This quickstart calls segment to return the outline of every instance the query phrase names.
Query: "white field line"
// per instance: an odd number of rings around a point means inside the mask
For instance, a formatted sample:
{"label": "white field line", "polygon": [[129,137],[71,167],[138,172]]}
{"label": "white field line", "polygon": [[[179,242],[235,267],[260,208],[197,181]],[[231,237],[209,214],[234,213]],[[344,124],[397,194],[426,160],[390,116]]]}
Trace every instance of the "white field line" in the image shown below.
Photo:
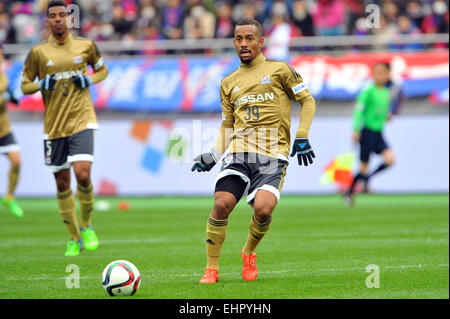
{"label": "white field line", "polygon": [[[53,247],[60,246],[64,247],[67,243],[67,241],[50,241],[42,242],[42,239],[38,240],[7,240],[0,243],[0,248],[6,248],[18,246],[22,246],[31,247],[35,246],[44,247]],[[100,244],[127,244],[148,243],[152,244],[155,243],[160,243],[169,241],[168,238],[159,237],[157,238],[134,238],[120,239],[104,240],[100,239]]]}
{"label": "white field line", "polygon": [[[373,241],[393,243],[394,242],[434,242],[438,243],[443,242],[448,242],[448,239],[440,238],[365,238],[369,236],[409,235],[449,234],[449,228],[446,229],[438,229],[424,232],[418,231],[401,231],[393,233],[377,232],[370,233],[364,232],[322,233],[324,232],[312,233],[307,233],[299,234],[297,237],[299,241],[306,239],[320,240],[324,242],[333,241],[359,240],[366,241]],[[31,247],[38,246],[42,247],[65,246],[67,242],[61,241],[42,242],[44,239],[36,240],[18,240],[7,240],[0,242],[0,248],[8,248],[18,246],[24,246]],[[161,237],[149,238],[130,238],[120,239],[104,240],[100,239],[100,244],[126,244],[149,243],[153,244],[178,240]]]}
{"label": "white field line", "polygon": [[424,231],[416,230],[418,231],[402,230],[391,232],[376,231],[352,232],[344,232],[340,233],[336,232],[324,232],[308,233],[298,234],[298,237],[303,238],[323,238],[323,237],[327,238],[354,237],[363,238],[369,236],[377,236],[400,235],[419,235],[442,234],[448,234],[450,229],[444,228],[442,229],[436,229]]}
{"label": "white field line", "polygon": [[[301,272],[305,273],[324,272],[337,272],[360,271],[360,270],[364,271],[367,269],[364,267],[350,267],[348,268],[330,268],[318,269],[303,271],[297,269],[293,270],[284,270],[264,271],[260,271],[259,274],[272,274],[289,273],[293,272],[297,273]],[[415,268],[432,268],[449,267],[449,264],[427,265],[420,264],[416,265],[396,265],[380,267],[382,269],[394,269]],[[172,275],[167,277],[186,277],[199,276],[199,274],[181,274],[177,275]],[[220,273],[220,275],[232,275],[235,273]]]}
{"label": "white field line", "polygon": [[[259,274],[271,274],[294,273],[305,273],[328,272],[341,272],[364,271],[365,273],[366,267],[350,267],[348,268],[327,268],[310,270],[304,271],[296,269],[294,270],[282,270],[264,271],[260,271]],[[416,265],[395,265],[381,266],[380,269],[399,269],[416,268],[420,269],[431,268],[448,268],[450,264],[441,264],[433,265],[420,264]],[[25,280],[28,281],[35,281],[44,280],[55,281],[66,280],[66,277],[61,277],[43,276],[33,277],[12,276],[5,278],[6,280],[21,281]],[[201,277],[201,273],[192,273],[188,274],[164,275],[165,278],[200,277]],[[80,276],[80,279],[93,279],[101,281],[101,275],[97,276]],[[237,273],[220,273],[220,275],[234,275]],[[157,277],[158,274],[154,275],[150,275],[149,277]],[[147,273],[151,273],[150,271]]]}

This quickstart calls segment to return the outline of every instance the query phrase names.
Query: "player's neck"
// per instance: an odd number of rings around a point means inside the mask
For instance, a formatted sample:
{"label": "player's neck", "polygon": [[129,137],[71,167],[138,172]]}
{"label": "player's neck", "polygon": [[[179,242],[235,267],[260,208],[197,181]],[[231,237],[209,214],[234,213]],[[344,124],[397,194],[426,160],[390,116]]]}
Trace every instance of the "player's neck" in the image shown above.
{"label": "player's neck", "polygon": [[260,63],[263,61],[264,61],[264,57],[262,53],[261,52],[249,63],[242,63],[240,64],[244,67],[251,67]]}
{"label": "player's neck", "polygon": [[62,34],[58,35],[59,34],[52,34],[52,36],[56,41],[60,43],[64,43],[68,37],[70,33],[71,32],[67,31]]}

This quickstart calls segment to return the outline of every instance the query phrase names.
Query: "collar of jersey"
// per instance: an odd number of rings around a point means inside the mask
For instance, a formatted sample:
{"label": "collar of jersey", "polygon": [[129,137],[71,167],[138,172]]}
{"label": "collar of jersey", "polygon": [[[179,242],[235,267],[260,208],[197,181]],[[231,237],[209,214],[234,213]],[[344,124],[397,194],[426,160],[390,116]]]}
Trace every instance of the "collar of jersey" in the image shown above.
{"label": "collar of jersey", "polygon": [[49,39],[49,42],[54,43],[58,45],[64,45],[70,42],[73,38],[72,34],[70,33],[69,33],[65,40],[62,42],[61,42],[57,40],[51,35]]}
{"label": "collar of jersey", "polygon": [[265,58],[261,52],[257,57],[248,64],[242,63],[241,62],[241,67],[246,68],[250,68],[255,66],[265,61]]}

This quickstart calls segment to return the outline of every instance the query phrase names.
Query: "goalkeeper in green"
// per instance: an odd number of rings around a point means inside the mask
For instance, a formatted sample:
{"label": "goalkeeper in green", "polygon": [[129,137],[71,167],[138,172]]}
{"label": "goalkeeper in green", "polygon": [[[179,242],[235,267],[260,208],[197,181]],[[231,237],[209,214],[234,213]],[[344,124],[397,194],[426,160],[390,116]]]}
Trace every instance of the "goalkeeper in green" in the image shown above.
{"label": "goalkeeper in green", "polygon": [[[351,185],[344,196],[345,203],[350,206],[353,205],[353,196],[355,187],[359,180],[365,184],[364,188],[366,192],[369,179],[378,173],[393,165],[395,160],[393,151],[386,142],[382,134],[386,121],[390,119],[392,115],[391,110],[391,94],[388,85],[390,81],[390,67],[388,63],[377,62],[373,68],[373,83],[361,91],[357,98],[356,104],[353,117],[353,141],[360,144],[360,167],[359,171],[355,176]],[[369,158],[372,153],[381,154],[383,161],[373,172],[368,173],[369,163]]]}

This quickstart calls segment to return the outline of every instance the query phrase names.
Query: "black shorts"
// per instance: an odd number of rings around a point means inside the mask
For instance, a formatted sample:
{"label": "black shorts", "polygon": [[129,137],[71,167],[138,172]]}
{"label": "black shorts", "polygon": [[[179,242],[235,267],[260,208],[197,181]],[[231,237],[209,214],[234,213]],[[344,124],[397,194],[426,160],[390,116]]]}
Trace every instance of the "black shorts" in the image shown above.
{"label": "black shorts", "polygon": [[12,132],[0,138],[0,154],[7,154],[11,152],[18,151],[20,150],[20,148],[16,141]]}
{"label": "black shorts", "polygon": [[48,170],[54,172],[58,172],[65,169],[70,168],[73,162],[82,161],[86,161],[93,162],[94,136],[94,129],[88,129],[79,132],[71,136],[67,137],[49,140],[44,140],[44,148],[45,164]]}
{"label": "black shorts", "polygon": [[383,137],[382,133],[373,131],[363,127],[361,134],[359,144],[360,142],[360,160],[363,162],[368,162],[370,157],[371,153],[379,154],[389,148]]}
{"label": "black shorts", "polygon": [[[274,194],[279,201],[281,191],[286,173],[288,162],[284,160],[270,157],[254,153],[233,153],[226,156],[223,160],[221,170],[216,179],[216,187],[215,191],[228,191],[232,193],[236,196],[238,202],[242,196],[247,195],[247,203],[252,204],[258,190],[265,190]],[[234,189],[225,189],[232,187],[231,184],[220,183],[221,179],[228,176],[239,176],[243,182],[245,186],[242,191],[237,193]],[[242,187],[239,184],[235,186],[238,189]]]}

